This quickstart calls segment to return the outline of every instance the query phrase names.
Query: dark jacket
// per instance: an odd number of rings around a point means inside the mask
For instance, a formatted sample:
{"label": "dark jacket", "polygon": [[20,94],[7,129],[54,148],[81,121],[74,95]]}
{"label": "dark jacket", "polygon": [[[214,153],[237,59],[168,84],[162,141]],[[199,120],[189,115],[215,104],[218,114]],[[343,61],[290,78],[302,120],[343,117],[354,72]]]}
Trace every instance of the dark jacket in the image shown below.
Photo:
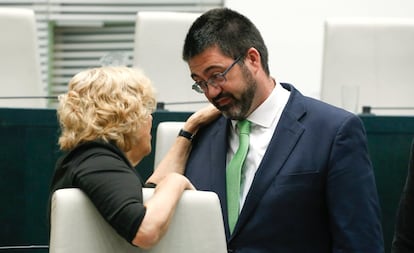
{"label": "dark jacket", "polygon": [[380,209],[373,170],[368,153],[365,131],[360,119],[355,115],[317,100],[303,96],[290,83],[281,85],[291,92],[290,97],[256,174],[232,235],[230,237],[228,228],[225,179],[229,120],[222,117],[207,127],[200,130],[193,142],[193,147],[186,169],[186,174],[198,190],[212,190],[218,194],[221,202],[228,243],[229,252],[246,253],[320,253],[343,252],[380,253],[384,252],[380,214]]}
{"label": "dark jacket", "polygon": [[392,253],[410,253],[414,252],[414,139],[411,148],[411,152],[406,181],[400,201],[397,213],[395,231],[392,246]]}

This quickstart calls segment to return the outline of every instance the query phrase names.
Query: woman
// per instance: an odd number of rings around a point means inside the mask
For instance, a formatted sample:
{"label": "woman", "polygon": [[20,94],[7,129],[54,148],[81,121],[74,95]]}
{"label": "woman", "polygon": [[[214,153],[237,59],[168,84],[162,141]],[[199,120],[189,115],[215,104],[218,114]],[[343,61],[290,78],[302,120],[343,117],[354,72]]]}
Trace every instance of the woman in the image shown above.
{"label": "woman", "polygon": [[[101,214],[119,234],[132,244],[142,248],[150,248],[159,241],[166,230],[178,201],[184,189],[195,189],[187,178],[177,173],[169,173],[171,166],[175,166],[174,171],[182,171],[191,148],[191,140],[180,135],[163,162],[150,178],[151,185],[156,185],[153,197],[143,204],[142,191],[143,182],[134,168],[151,150],[151,139],[152,113],[156,104],[154,92],[149,79],[136,69],[125,67],[101,67],[80,72],[70,80],[67,94],[59,96],[58,117],[62,132],[59,141],[60,149],[68,152],[57,161],[51,187],[51,194],[58,189],[75,187],[81,189],[91,200]],[[183,128],[188,132],[195,133],[201,125],[209,122],[219,114],[212,106],[190,116]]]}

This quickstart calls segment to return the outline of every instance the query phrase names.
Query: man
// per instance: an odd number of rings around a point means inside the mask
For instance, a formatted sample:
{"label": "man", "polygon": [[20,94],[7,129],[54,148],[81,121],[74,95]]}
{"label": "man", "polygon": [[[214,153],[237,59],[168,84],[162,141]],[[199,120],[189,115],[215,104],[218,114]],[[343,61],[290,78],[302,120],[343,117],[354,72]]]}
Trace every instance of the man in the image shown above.
{"label": "man", "polygon": [[[192,88],[201,93],[223,113],[220,118],[199,131],[193,140],[193,145],[185,173],[197,189],[215,191],[221,202],[229,252],[270,253],[285,253],[362,252],[366,253],[383,252],[383,241],[380,220],[380,210],[373,171],[368,153],[364,128],[359,118],[346,111],[304,96],[290,84],[279,82],[269,74],[267,50],[260,33],[251,21],[239,13],[226,8],[210,10],[198,18],[191,26],[186,37],[182,57],[188,64],[195,83]],[[233,161],[239,142],[237,123],[248,119],[250,128],[248,152],[241,171],[240,183],[230,187],[234,180]],[[237,195],[236,204],[232,198],[233,194]],[[237,215],[234,219],[235,208]]]}

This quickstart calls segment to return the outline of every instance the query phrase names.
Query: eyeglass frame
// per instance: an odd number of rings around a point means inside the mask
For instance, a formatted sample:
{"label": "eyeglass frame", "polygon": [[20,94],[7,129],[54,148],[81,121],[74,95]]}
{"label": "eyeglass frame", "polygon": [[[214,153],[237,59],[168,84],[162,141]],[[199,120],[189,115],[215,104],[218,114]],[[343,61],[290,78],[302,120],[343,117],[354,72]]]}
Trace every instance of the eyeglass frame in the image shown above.
{"label": "eyeglass frame", "polygon": [[[196,82],[192,85],[192,89],[196,91],[198,93],[202,94],[206,93],[207,90],[208,92],[208,85],[212,86],[216,88],[220,86],[224,85],[227,80],[225,76],[242,58],[242,55],[241,55],[235,59],[233,63],[222,72],[220,73],[215,74],[211,76],[205,81],[206,80]],[[218,85],[216,82],[217,78],[222,78],[223,80]],[[202,88],[204,85],[205,89]]]}

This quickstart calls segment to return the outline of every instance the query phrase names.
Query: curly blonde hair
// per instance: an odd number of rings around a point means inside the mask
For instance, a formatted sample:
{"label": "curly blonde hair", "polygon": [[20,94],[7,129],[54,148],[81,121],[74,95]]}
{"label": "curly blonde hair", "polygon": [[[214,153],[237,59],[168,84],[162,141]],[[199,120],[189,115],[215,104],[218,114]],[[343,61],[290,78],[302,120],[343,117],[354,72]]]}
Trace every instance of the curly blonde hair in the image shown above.
{"label": "curly blonde hair", "polygon": [[135,68],[107,66],[85,70],[75,75],[70,81],[67,93],[59,96],[59,105],[57,109],[57,113],[61,130],[61,134],[58,141],[61,150],[69,150],[84,142],[101,139],[107,142],[112,141],[122,150],[125,152],[129,151],[137,140],[137,133],[146,121],[150,119],[150,114],[154,111],[156,104],[153,87],[150,80],[145,76],[141,70]]}

